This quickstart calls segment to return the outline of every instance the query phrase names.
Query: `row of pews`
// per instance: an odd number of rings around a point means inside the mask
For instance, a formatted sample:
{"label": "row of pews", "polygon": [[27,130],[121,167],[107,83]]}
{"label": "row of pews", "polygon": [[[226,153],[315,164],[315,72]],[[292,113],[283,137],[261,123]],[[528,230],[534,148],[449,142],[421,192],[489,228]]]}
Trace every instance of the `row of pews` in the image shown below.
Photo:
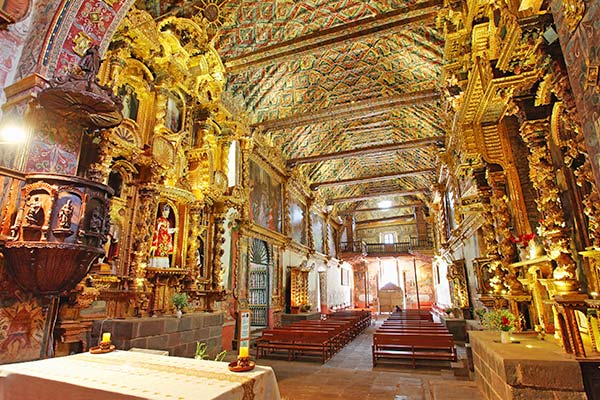
{"label": "row of pews", "polygon": [[328,314],[326,319],[318,320],[306,320],[298,321],[286,326],[263,330],[262,335],[256,342],[256,359],[281,354],[287,355],[287,360],[293,360],[303,356],[319,356],[323,364],[371,324],[371,315],[370,311],[354,310],[352,311],[340,311]]}
{"label": "row of pews", "polygon": [[373,366],[376,366],[378,359],[410,359],[414,368],[418,359],[439,360],[457,361],[456,348],[452,336],[444,325],[440,323],[433,322],[431,313],[426,310],[403,310],[391,314],[374,333],[372,349]]}

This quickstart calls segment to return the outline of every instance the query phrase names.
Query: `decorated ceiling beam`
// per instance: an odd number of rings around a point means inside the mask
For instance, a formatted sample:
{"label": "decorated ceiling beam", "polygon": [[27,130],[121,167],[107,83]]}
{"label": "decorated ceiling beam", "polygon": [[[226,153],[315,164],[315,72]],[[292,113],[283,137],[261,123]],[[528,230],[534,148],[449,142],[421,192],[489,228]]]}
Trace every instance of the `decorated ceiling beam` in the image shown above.
{"label": "decorated ceiling beam", "polygon": [[293,167],[302,164],[314,163],[319,162],[349,157],[365,156],[387,152],[398,151],[425,147],[439,142],[443,143],[445,139],[444,135],[406,141],[404,142],[380,145],[330,153],[291,159],[287,161],[287,167]]}
{"label": "decorated ceiling beam", "polygon": [[384,227],[388,226],[407,225],[415,225],[414,220],[402,219],[403,220],[393,219],[389,221],[385,221],[375,222],[362,224],[356,226],[356,230],[364,230],[368,229]]}
{"label": "decorated ceiling beam", "polygon": [[318,182],[313,183],[309,186],[313,191],[322,187],[344,185],[364,183],[377,182],[402,178],[420,175],[430,173],[436,170],[433,168],[429,168],[417,170],[409,171],[387,174],[373,175],[364,177]]}
{"label": "decorated ceiling beam", "polygon": [[408,25],[415,24],[422,25],[433,22],[443,1],[439,0],[429,0],[368,18],[362,19],[304,36],[300,39],[294,39],[262,48],[253,52],[227,60],[226,66],[229,72],[234,73],[252,67],[267,63],[271,64],[278,59],[290,56],[299,57],[302,53],[353,40],[363,39],[372,35],[381,35],[385,32],[393,32],[401,30]]}
{"label": "decorated ceiling beam", "polygon": [[424,193],[425,189],[415,190],[397,191],[374,193],[365,195],[335,198],[327,200],[327,204],[329,205],[348,202],[353,202],[371,199],[374,198],[388,196],[400,196],[404,197],[407,196],[418,195]]}
{"label": "decorated ceiling beam", "polygon": [[422,207],[426,205],[422,202],[411,202],[403,204],[396,205],[384,208],[377,207],[369,208],[360,208],[352,210],[343,211],[338,213],[340,215],[345,215],[357,213],[362,212],[384,212],[390,210],[402,209],[403,208]]}
{"label": "decorated ceiling beam", "polygon": [[383,97],[372,98],[368,99],[311,111],[303,113],[298,113],[291,116],[274,120],[268,120],[252,126],[253,127],[261,127],[263,131],[284,129],[342,119],[347,121],[360,119],[390,112],[401,107],[437,101],[441,96],[440,92],[435,89],[426,89],[426,90]]}
{"label": "decorated ceiling beam", "polygon": [[404,215],[401,215],[390,217],[381,218],[368,220],[356,221],[356,225],[373,224],[384,222],[405,221],[414,218],[414,214],[408,214]]}

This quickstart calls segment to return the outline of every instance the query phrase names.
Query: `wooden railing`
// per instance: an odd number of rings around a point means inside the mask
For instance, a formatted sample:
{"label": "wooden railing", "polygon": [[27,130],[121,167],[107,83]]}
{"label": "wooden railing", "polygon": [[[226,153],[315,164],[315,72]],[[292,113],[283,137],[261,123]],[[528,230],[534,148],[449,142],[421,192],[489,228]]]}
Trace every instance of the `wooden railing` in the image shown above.
{"label": "wooden railing", "polygon": [[392,243],[388,244],[380,243],[366,243],[362,241],[344,242],[341,243],[341,253],[360,253],[366,255],[393,254],[409,254],[413,251],[418,250],[429,250],[433,248],[433,242],[429,239],[410,238],[410,240],[405,242]]}

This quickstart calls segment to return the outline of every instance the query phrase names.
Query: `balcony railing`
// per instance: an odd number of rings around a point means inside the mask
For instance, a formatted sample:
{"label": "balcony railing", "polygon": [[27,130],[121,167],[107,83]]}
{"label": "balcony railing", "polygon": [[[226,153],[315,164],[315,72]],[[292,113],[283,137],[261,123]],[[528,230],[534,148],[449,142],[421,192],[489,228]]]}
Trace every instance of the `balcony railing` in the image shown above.
{"label": "balcony railing", "polygon": [[383,243],[366,243],[362,241],[344,242],[341,243],[341,253],[359,253],[367,256],[370,255],[393,254],[409,254],[413,251],[418,250],[431,250],[433,247],[433,242],[429,239],[411,238],[409,241],[385,244]]}

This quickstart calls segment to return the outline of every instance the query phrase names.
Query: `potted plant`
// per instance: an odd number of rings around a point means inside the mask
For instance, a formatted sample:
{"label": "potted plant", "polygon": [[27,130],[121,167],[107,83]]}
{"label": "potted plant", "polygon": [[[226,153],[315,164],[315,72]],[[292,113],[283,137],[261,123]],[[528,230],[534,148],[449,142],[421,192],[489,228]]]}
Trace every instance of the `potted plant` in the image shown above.
{"label": "potted plant", "polygon": [[304,304],[300,307],[300,311],[303,312],[310,312],[311,308],[311,305],[307,303],[308,304]]}
{"label": "potted plant", "polygon": [[510,332],[515,329],[516,317],[507,309],[498,309],[482,313],[481,321],[483,326],[488,329],[500,331],[501,335],[500,339],[502,343],[510,343]]}
{"label": "potted plant", "polygon": [[187,293],[186,293],[179,292],[174,294],[172,300],[174,305],[177,309],[176,313],[178,318],[181,318],[183,312],[183,308],[187,306],[188,306],[189,302],[188,301],[188,297]]}

